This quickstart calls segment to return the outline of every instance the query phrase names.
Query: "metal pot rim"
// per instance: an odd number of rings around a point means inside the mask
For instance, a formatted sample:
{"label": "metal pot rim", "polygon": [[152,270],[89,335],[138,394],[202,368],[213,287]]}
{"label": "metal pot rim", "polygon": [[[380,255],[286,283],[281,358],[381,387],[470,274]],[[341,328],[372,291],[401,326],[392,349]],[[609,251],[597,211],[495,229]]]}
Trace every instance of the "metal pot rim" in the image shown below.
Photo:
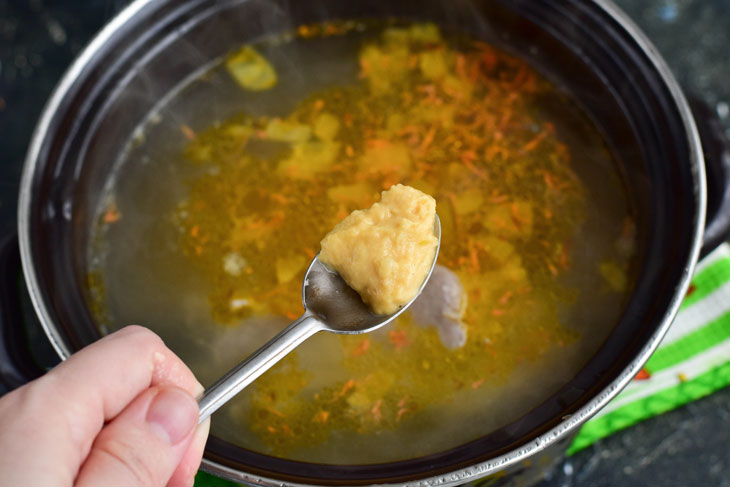
{"label": "metal pot rim", "polygon": [[[704,161],[699,135],[688,104],[682,91],[656,48],[628,16],[609,0],[592,0],[631,36],[646,54],[670,93],[684,125],[688,146],[698,212],[695,216],[691,250],[669,307],[655,332],[635,358],[612,383],[570,417],[564,419],[560,424],[521,447],[487,461],[445,474],[393,485],[424,486],[448,486],[460,484],[480,478],[522,461],[568,435],[607,404],[633,379],[657,347],[674,319],[689,285],[700,251],[705,220],[706,200],[706,187]],[[41,292],[37,269],[33,261],[30,237],[30,213],[32,198],[32,183],[45,137],[63,100],[86,66],[117,31],[144,9],[153,4],[155,0],[135,0],[117,15],[98,33],[67,70],[46,104],[31,138],[22,173],[18,206],[18,229],[22,266],[31,299],[42,326],[52,345],[63,361],[73,353],[63,335],[55,325]],[[290,486],[295,487],[309,487],[313,485],[281,481],[277,479],[255,476],[203,458],[202,467],[207,472],[238,481],[268,487]]]}

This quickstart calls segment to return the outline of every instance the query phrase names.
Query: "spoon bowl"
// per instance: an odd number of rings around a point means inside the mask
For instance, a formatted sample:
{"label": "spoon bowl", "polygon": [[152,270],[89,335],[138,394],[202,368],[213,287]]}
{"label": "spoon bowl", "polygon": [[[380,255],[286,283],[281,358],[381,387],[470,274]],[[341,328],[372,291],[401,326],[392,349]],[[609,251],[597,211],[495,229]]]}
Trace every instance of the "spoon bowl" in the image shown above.
{"label": "spoon bowl", "polygon": [[429,271],[415,296],[393,313],[383,315],[373,313],[357,292],[348,285],[339,274],[328,269],[319,259],[319,253],[314,257],[305,274],[302,289],[302,296],[305,313],[206,390],[199,400],[199,423],[203,421],[305,340],[319,331],[327,331],[340,334],[359,334],[373,331],[392,321],[410,306],[422,292],[432,274],[439,252],[441,240],[441,228],[439,219],[437,214],[434,221],[434,234],[437,238],[437,244]]}

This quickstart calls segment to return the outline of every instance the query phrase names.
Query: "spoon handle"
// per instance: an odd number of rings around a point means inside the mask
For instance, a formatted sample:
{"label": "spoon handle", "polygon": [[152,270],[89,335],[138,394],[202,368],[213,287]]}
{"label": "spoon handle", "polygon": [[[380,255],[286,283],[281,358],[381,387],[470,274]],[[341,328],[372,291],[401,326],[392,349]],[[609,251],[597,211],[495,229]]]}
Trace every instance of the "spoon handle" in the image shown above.
{"label": "spoon handle", "polygon": [[295,321],[235,367],[219,380],[207,389],[199,400],[199,425],[213,413],[305,340],[318,331],[323,330],[323,325],[317,318],[306,312]]}

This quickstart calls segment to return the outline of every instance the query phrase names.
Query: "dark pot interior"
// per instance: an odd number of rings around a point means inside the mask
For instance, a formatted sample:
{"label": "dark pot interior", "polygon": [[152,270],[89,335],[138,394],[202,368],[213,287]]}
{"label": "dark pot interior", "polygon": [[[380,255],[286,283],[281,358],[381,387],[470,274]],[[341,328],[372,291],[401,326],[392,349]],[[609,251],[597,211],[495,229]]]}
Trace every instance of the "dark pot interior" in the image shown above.
{"label": "dark pot interior", "polygon": [[522,0],[470,2],[403,1],[386,3],[321,1],[237,1],[140,2],[134,16],[94,46],[54,114],[26,178],[30,196],[25,212],[25,243],[37,284],[33,292],[45,310],[65,352],[73,351],[100,337],[84,297],[87,238],[100,194],[117,161],[120,147],[154,104],[185,78],[233,47],[268,33],[286,31],[301,23],[337,18],[396,17],[437,22],[446,30],[464,31],[521,55],[573,95],[602,131],[615,156],[632,202],[640,231],[639,276],[635,291],[611,335],[591,361],[569,384],[523,418],[480,439],[437,455],[389,464],[349,466],[320,465],[289,461],[253,453],[211,437],[205,458],[220,465],[257,476],[304,483],[347,484],[394,483],[445,474],[493,459],[529,444],[593,400],[639,358],[646,360],[645,348],[667,324],[667,314],[686,284],[687,267],[696,256],[697,229],[704,210],[698,165],[702,163],[676,98],[644,47],[597,3],[570,1],[556,3]]}

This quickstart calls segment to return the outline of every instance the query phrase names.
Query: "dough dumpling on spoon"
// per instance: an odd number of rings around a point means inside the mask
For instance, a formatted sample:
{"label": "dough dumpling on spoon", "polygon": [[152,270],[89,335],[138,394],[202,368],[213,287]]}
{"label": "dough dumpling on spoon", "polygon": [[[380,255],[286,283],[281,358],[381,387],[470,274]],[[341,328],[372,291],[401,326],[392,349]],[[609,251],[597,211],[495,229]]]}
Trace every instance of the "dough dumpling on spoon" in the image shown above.
{"label": "dough dumpling on spoon", "polygon": [[380,201],[375,203],[368,209],[354,211],[321,240],[320,261],[339,274],[350,287],[358,292],[364,302],[377,314],[390,314],[413,299],[418,292],[431,268],[438,241],[434,233],[434,223],[436,216],[436,203],[434,198],[414,188],[398,184],[383,192]]}

